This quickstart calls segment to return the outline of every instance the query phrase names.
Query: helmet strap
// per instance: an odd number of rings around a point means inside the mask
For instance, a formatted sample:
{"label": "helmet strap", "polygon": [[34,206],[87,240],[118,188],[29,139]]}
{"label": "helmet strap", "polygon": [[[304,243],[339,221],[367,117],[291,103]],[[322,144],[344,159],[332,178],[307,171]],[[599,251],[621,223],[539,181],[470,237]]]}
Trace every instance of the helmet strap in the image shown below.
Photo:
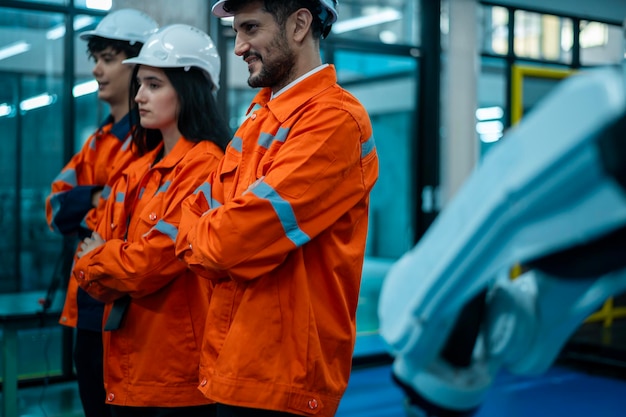
{"label": "helmet strap", "polygon": [[328,36],[331,30],[332,26],[332,25],[331,21],[333,17],[331,13],[324,7],[322,7],[322,11],[319,16],[322,22],[322,29],[321,38],[324,39]]}

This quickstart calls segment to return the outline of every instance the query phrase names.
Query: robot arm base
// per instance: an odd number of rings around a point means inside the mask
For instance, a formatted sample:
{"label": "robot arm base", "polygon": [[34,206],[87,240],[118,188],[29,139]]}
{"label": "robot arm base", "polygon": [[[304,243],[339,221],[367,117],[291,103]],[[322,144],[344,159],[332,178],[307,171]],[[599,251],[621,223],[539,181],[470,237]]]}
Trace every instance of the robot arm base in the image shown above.
{"label": "robot arm base", "polygon": [[487,392],[493,381],[492,377],[493,373],[489,370],[487,362],[481,361],[475,361],[470,366],[462,368],[452,366],[442,359],[438,358],[423,369],[415,370],[408,361],[404,361],[402,357],[397,357],[393,367],[393,379],[404,390],[410,403],[424,412],[426,416],[461,416],[472,415],[482,403]]}
{"label": "robot arm base", "polygon": [[404,405],[407,417],[472,417],[478,410],[478,408],[474,408],[469,410],[453,410],[443,406],[439,406],[425,398],[408,385],[403,382],[394,374],[392,374],[393,381],[403,390],[406,396]]}

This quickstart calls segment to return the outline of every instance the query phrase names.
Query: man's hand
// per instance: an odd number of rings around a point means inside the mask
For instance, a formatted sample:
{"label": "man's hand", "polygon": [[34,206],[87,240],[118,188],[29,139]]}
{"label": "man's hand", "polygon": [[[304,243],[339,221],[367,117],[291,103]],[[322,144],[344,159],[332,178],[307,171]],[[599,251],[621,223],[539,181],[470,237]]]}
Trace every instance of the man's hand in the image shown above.
{"label": "man's hand", "polygon": [[102,194],[102,189],[98,189],[98,190],[92,192],[91,200],[92,202],[92,206],[95,207],[93,208],[98,207],[99,201]]}
{"label": "man's hand", "polygon": [[79,245],[79,249],[77,252],[77,257],[80,258],[94,249],[102,245],[106,242],[97,232],[93,232],[91,236],[84,239]]}

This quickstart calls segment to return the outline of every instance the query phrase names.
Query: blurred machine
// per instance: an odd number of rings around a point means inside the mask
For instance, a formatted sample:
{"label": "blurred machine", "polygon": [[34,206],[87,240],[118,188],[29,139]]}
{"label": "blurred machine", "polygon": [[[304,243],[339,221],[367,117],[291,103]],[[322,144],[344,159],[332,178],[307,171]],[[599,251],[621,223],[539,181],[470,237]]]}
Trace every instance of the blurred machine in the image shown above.
{"label": "blurred machine", "polygon": [[[607,298],[626,290],[626,72],[622,67],[589,70],[565,80],[502,139],[502,143],[492,150],[438,217],[416,246],[399,260],[387,274],[380,294],[379,313],[381,334],[392,350],[394,379],[405,391],[410,402],[409,412],[416,416],[451,416],[470,415],[479,408],[496,374],[502,369],[525,375],[540,374],[550,367],[567,340],[586,318],[600,307]],[[520,264],[524,273],[512,280],[510,270]]]}

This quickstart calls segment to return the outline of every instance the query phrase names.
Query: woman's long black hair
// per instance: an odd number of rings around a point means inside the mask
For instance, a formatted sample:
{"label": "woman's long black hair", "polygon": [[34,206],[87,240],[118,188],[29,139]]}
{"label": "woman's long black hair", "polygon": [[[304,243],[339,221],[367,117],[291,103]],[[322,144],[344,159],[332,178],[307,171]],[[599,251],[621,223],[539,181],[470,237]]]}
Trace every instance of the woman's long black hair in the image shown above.
{"label": "woman's long black hair", "polygon": [[[218,108],[213,92],[213,84],[207,77],[203,71],[195,67],[191,67],[187,71],[183,68],[161,68],[171,83],[177,93],[179,101],[178,118],[177,126],[183,137],[190,141],[195,142],[210,140],[224,150],[232,137],[232,133],[221,112]],[[133,110],[130,115],[131,126],[134,126],[132,142],[140,156],[157,147],[163,139],[159,129],[147,129],[141,126],[138,112],[134,100],[139,88],[137,76],[140,65],[136,65],[131,78],[130,89],[130,98]]]}

